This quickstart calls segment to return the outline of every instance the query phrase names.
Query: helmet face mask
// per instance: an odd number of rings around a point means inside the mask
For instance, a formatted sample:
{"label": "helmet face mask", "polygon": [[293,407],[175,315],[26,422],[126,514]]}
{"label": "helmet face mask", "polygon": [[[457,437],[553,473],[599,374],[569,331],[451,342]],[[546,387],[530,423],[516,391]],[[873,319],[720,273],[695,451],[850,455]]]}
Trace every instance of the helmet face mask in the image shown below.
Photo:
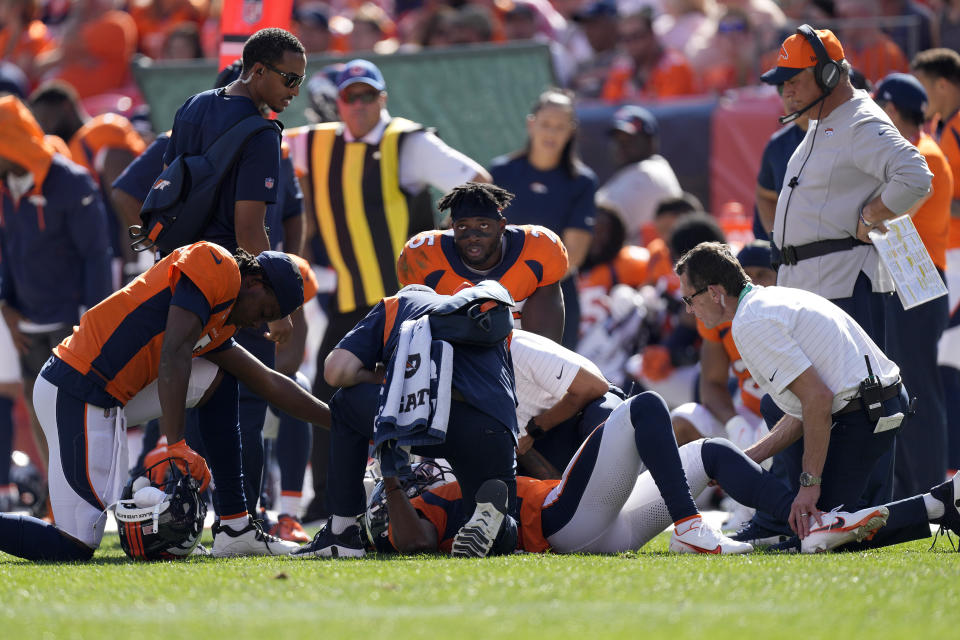
{"label": "helmet face mask", "polygon": [[[385,489],[383,479],[380,479],[371,494],[367,508],[361,519],[365,533],[367,550],[385,553],[395,553],[395,549],[389,539],[389,519]],[[427,460],[412,465],[410,475],[399,479],[401,490],[406,494],[408,499],[412,499],[432,488],[455,481],[455,476],[450,468],[433,460]]]}
{"label": "helmet face mask", "polygon": [[[183,558],[191,554],[199,542],[206,514],[206,504],[198,489],[198,482],[187,473],[183,474],[170,457],[150,467],[128,481],[114,510],[121,546],[129,558],[137,560],[166,560]],[[147,487],[153,487],[163,492],[163,497],[156,504],[139,506],[135,498],[137,492],[134,487],[138,490]],[[151,471],[162,466],[168,467],[165,479],[160,485],[149,481]]]}

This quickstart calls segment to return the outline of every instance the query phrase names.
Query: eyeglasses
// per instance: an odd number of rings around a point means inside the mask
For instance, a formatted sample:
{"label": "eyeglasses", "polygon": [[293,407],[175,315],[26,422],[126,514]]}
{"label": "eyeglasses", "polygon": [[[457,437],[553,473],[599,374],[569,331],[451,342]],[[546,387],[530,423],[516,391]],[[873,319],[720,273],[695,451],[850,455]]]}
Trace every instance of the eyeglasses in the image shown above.
{"label": "eyeglasses", "polygon": [[281,76],[284,80],[284,86],[291,89],[298,87],[303,83],[306,76],[282,71],[270,64],[265,62],[260,63],[269,70],[274,72]]}
{"label": "eyeglasses", "polygon": [[688,306],[692,306],[693,300],[696,297],[707,291],[710,285],[707,285],[695,292],[689,296],[681,296],[682,301]]}
{"label": "eyeglasses", "polygon": [[374,103],[381,95],[379,91],[364,91],[351,94],[343,93],[340,94],[340,99],[347,104],[351,104],[358,102],[367,105]]}

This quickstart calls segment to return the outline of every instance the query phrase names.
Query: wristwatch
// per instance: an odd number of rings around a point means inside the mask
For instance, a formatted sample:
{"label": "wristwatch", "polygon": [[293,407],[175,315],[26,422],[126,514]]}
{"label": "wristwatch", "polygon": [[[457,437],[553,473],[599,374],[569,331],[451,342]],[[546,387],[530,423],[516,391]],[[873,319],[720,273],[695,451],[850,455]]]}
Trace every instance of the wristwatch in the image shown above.
{"label": "wristwatch", "polygon": [[531,418],[528,422],[526,426],[526,433],[531,436],[534,440],[538,440],[546,435],[546,431],[541,427],[534,422],[534,418]]}
{"label": "wristwatch", "polygon": [[821,477],[815,476],[809,473],[810,472],[802,471],[799,477],[799,485],[802,487],[808,487],[813,486],[820,485],[822,480]]}

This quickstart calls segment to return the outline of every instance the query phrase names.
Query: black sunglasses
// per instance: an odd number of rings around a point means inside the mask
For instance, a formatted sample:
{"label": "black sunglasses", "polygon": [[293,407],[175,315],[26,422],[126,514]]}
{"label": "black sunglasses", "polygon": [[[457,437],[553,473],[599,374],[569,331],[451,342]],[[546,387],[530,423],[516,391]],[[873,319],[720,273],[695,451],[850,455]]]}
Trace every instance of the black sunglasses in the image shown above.
{"label": "black sunglasses", "polygon": [[688,306],[692,306],[693,300],[696,297],[707,291],[710,285],[707,285],[695,292],[689,296],[681,296],[682,301]]}
{"label": "black sunglasses", "polygon": [[341,93],[340,97],[343,102],[347,104],[352,104],[359,101],[363,104],[369,105],[376,101],[381,95],[379,91],[365,91],[352,94]]}
{"label": "black sunglasses", "polygon": [[274,72],[281,76],[284,80],[284,86],[291,89],[298,87],[303,83],[305,76],[282,71],[270,64],[265,62],[260,63],[269,70]]}

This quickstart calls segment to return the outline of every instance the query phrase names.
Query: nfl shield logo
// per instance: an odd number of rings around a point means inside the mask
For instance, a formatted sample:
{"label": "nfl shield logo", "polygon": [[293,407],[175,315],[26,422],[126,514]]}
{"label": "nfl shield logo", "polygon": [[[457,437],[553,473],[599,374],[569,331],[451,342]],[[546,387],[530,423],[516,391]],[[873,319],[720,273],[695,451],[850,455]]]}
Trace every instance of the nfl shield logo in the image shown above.
{"label": "nfl shield logo", "polygon": [[267,179],[266,177],[264,184],[266,189],[271,189],[275,186],[275,181],[273,177],[268,177]]}
{"label": "nfl shield logo", "polygon": [[248,24],[253,25],[259,22],[262,18],[263,11],[262,0],[244,0],[242,7],[242,19]]}

